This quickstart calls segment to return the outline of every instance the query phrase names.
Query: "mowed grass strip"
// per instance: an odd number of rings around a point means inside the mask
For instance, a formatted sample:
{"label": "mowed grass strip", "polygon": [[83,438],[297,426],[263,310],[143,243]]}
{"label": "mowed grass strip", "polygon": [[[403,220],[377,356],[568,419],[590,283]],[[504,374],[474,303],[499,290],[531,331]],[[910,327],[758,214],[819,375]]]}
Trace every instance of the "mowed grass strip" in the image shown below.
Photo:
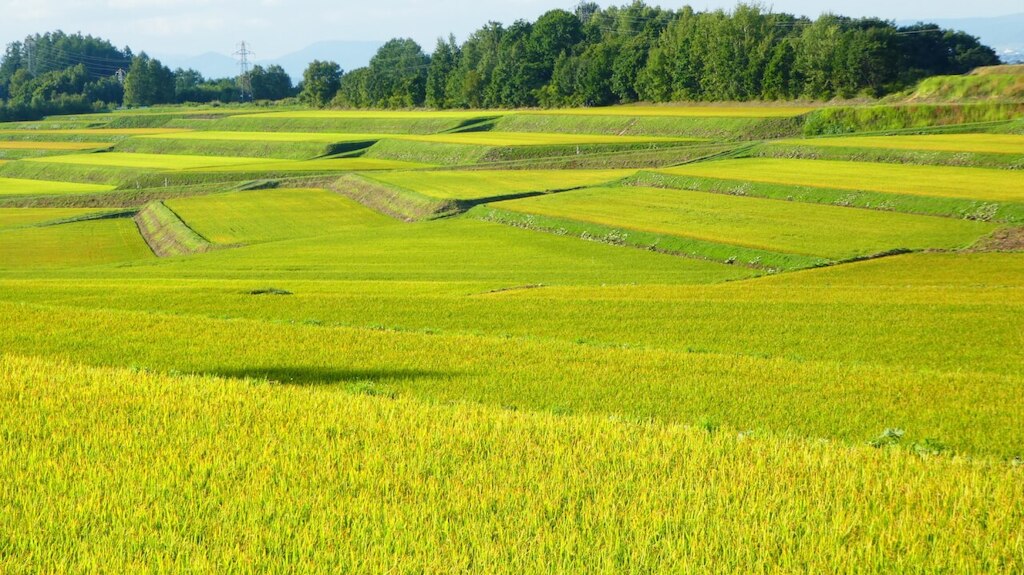
{"label": "mowed grass strip", "polygon": [[936,134],[934,135],[834,137],[806,139],[791,139],[774,142],[779,144],[853,148],[875,148],[897,150],[1011,154],[1024,154],[1024,135],[1000,134]]}
{"label": "mowed grass strip", "polygon": [[895,249],[954,248],[964,247],[996,229],[994,224],[847,208],[658,188],[613,187],[587,189],[496,203],[496,207],[525,213],[587,221],[603,225],[698,239],[759,249],[828,258],[838,260],[867,256]]}
{"label": "mowed grass strip", "polygon": [[[836,565],[855,565],[866,572],[971,573],[1024,570],[1020,546],[1022,470],[1012,466],[768,436],[753,437],[680,426],[620,421],[602,417],[520,413],[459,403],[443,406],[339,392],[331,387],[288,385],[196,375],[175,376],[3,355],[0,359],[0,418],[6,422],[0,450],[0,472],[9,482],[0,511],[0,529],[5,545],[0,571],[86,572],[98,566],[125,573],[156,565],[167,571],[280,572],[319,570],[331,572],[445,572],[460,564],[485,573],[702,572],[711,564],[720,573],[787,571],[833,572]],[[340,370],[340,378],[356,380],[360,373]]]}
{"label": "mowed grass strip", "polygon": [[754,158],[697,163],[659,170],[669,174],[743,181],[765,182],[805,186],[871,191],[912,195],[959,198],[992,202],[1024,202],[1024,177],[1015,171],[990,169],[937,166],[898,165],[881,163],[817,160],[771,159]]}
{"label": "mowed grass strip", "polygon": [[11,178],[0,178],[0,196],[21,196],[99,193],[114,190],[115,186],[29,179]]}
{"label": "mowed grass strip", "polygon": [[194,167],[191,171],[212,172],[236,172],[253,173],[268,172],[273,173],[373,171],[388,170],[405,170],[434,167],[424,163],[395,160],[357,157],[356,158],[319,159],[309,160],[282,160],[246,158],[246,163],[233,164],[227,163],[217,166]]}
{"label": "mowed grass strip", "polygon": [[101,209],[77,208],[0,208],[0,229],[28,226],[54,222],[99,213],[107,210]]}
{"label": "mowed grass strip", "polygon": [[370,178],[439,199],[462,199],[467,200],[496,197],[531,192],[562,190],[611,182],[632,175],[636,170],[516,170],[512,171],[492,170],[439,171],[419,172],[394,172],[374,174]]}
{"label": "mowed grass strip", "polygon": [[411,120],[428,119],[471,119],[479,117],[494,117],[513,113],[507,110],[468,111],[454,110],[432,111],[398,111],[376,110],[296,110],[298,111],[275,112],[248,114],[243,117],[250,119],[390,119],[407,119]]}
{"label": "mowed grass strip", "polygon": [[672,142],[701,141],[693,138],[681,138],[650,136],[628,136],[593,134],[577,134],[525,132],[500,132],[487,131],[483,132],[467,132],[444,134],[420,135],[399,135],[397,139],[413,141],[500,147],[511,146],[523,146],[609,144],[632,144],[650,142]]}
{"label": "mowed grass strip", "polygon": [[79,136],[97,136],[101,135],[122,136],[136,136],[160,134],[173,134],[189,130],[174,128],[82,128],[58,129],[4,129],[0,126],[0,135],[18,135],[22,136],[33,135],[56,135]]}
{"label": "mowed grass strip", "polygon": [[0,232],[0,269],[30,269],[83,266],[146,259],[154,255],[139,233],[134,221],[130,217],[62,224],[53,226],[11,229]]}
{"label": "mowed grass strip", "polygon": [[210,241],[221,244],[250,243],[330,234],[353,229],[370,229],[381,226],[398,225],[396,221],[372,211],[336,193],[320,189],[274,189],[270,190],[238,192],[174,200],[165,202],[189,227]]}
{"label": "mowed grass strip", "polygon": [[626,144],[630,143],[699,141],[695,139],[646,136],[625,136],[589,134],[531,133],[509,132],[472,132],[422,135],[408,134],[317,133],[291,132],[242,132],[220,131],[197,131],[166,135],[145,136],[145,137],[172,140],[201,140],[295,142],[340,142],[371,141],[385,139],[395,139],[408,141],[487,146],[526,146],[584,144]]}
{"label": "mowed grass strip", "polygon": [[147,139],[172,140],[220,141],[275,142],[307,142],[326,143],[356,141],[371,141],[393,136],[389,136],[377,134],[360,134],[316,132],[258,132],[236,131],[188,131],[184,132],[161,135],[149,135],[140,137]]}
{"label": "mowed grass strip", "polygon": [[63,151],[77,151],[108,147],[112,143],[90,142],[55,142],[33,141],[0,141],[0,150],[40,150]]}
{"label": "mowed grass strip", "polygon": [[519,112],[523,115],[559,115],[592,116],[678,117],[696,118],[783,118],[799,116],[818,109],[814,107],[788,106],[750,106],[746,105],[726,106],[617,106],[559,109]]}

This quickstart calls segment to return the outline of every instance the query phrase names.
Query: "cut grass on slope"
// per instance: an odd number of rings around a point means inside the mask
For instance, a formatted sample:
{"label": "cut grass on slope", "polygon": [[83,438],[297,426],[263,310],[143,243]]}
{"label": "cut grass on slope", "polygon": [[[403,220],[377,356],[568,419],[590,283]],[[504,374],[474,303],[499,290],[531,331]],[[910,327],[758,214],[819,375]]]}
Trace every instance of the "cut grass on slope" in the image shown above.
{"label": "cut grass on slope", "polygon": [[237,141],[294,142],[304,142],[327,143],[351,141],[377,140],[387,136],[376,134],[316,133],[318,132],[255,132],[233,131],[185,131],[172,134],[143,136],[142,139],[176,140],[227,141]]}
{"label": "cut grass on slope", "polygon": [[285,163],[284,160],[253,158],[239,158],[166,154],[109,152],[111,153],[80,154],[31,159],[26,161],[57,164],[67,164],[100,167],[117,167],[159,170],[180,170],[224,167],[257,164],[270,166],[276,163]]}
{"label": "cut grass on slope", "polygon": [[55,151],[77,151],[108,147],[112,143],[100,142],[57,142],[35,141],[0,141],[0,150],[32,150]]}
{"label": "cut grass on slope", "polygon": [[317,159],[302,161],[278,160],[269,159],[261,160],[250,158],[244,160],[249,163],[229,164],[196,168],[190,171],[203,172],[235,172],[257,174],[261,172],[278,173],[371,171],[386,170],[404,170],[433,167],[429,164],[386,159],[360,158]]}
{"label": "cut grass on slope", "polygon": [[112,191],[114,187],[109,185],[87,184],[29,179],[7,178],[0,178],[0,196],[34,196],[96,193]]}
{"label": "cut grass on slope", "polygon": [[140,232],[153,253],[159,257],[185,256],[208,252],[215,248],[208,240],[198,234],[181,220],[179,216],[170,209],[162,201],[156,201],[148,204],[135,215],[134,219]]}
{"label": "cut grass on slope", "polygon": [[152,257],[152,253],[140,234],[134,222],[129,218],[112,219],[80,222],[51,226],[13,229],[0,232],[0,269],[33,269],[84,266],[138,260]]}
{"label": "cut grass on slope", "polygon": [[961,167],[897,165],[877,163],[816,160],[760,159],[740,159],[691,164],[659,170],[668,174],[722,179],[812,186],[938,197],[961,198],[980,201],[1001,202],[1024,202],[1024,177],[1012,171]]}
{"label": "cut grass on slope", "polygon": [[755,106],[742,104],[738,105],[704,106],[682,105],[646,106],[618,106],[557,109],[521,112],[522,115],[567,115],[590,116],[679,117],[716,118],[771,118],[800,116],[817,109],[816,107],[784,106]]}
{"label": "cut grass on slope", "polygon": [[520,170],[510,171],[488,170],[471,170],[467,171],[393,172],[371,175],[373,179],[439,199],[473,200],[506,196],[532,192],[543,192],[569,189],[612,182],[633,174],[634,170]]}
{"label": "cut grass on slope", "polygon": [[472,119],[478,117],[492,117],[504,115],[512,112],[505,110],[476,111],[470,110],[414,111],[362,110],[300,110],[298,111],[273,112],[245,115],[245,119],[261,120],[266,119],[394,119],[402,120],[433,119]]}
{"label": "cut grass on slope", "polygon": [[52,135],[75,136],[138,136],[159,134],[164,135],[180,132],[185,130],[169,128],[124,128],[118,129],[98,128],[76,129],[4,129],[0,126],[0,137],[7,135]]}
{"label": "cut grass on slope", "polygon": [[635,144],[651,142],[661,143],[668,142],[693,142],[700,141],[692,138],[678,138],[647,136],[627,136],[591,134],[504,132],[484,131],[486,132],[465,132],[446,134],[397,136],[397,139],[414,141],[485,146],[525,146],[607,144]]}
{"label": "cut grass on slope", "polygon": [[[168,571],[279,572],[318,570],[333,572],[442,572],[471,564],[473,572],[520,574],[564,572],[700,572],[712,564],[719,573],[786,571],[831,572],[838,565],[855,565],[866,571],[973,572],[1024,570],[1019,547],[1022,471],[1006,465],[782,438],[581,416],[517,413],[459,403],[447,406],[342,393],[328,387],[304,387],[197,375],[173,376],[0,355],[0,416],[7,422],[0,450],[0,472],[11,482],[0,517],[5,548],[0,569],[58,572],[88,571],[98,564],[122,573],[157,564]],[[339,373],[354,384],[372,374]]]}
{"label": "cut grass on slope", "polygon": [[175,200],[167,202],[168,206],[194,230],[214,243],[228,245],[327,235],[353,229],[369,229],[386,225],[397,225],[394,220],[373,212],[338,194],[320,189],[274,189],[269,190],[236,192]]}
{"label": "cut grass on slope", "polygon": [[951,248],[964,247],[997,228],[991,224],[846,208],[656,188],[618,187],[614,188],[593,188],[497,203],[498,208],[543,216],[567,218],[620,228],[685,237],[764,250],[841,260],[872,255],[897,249]]}
{"label": "cut grass on slope", "polygon": [[985,153],[1008,154],[1024,154],[1024,136],[1004,134],[937,134],[931,135],[885,136],[860,136],[781,140],[774,143],[835,147],[862,148],[880,148],[885,149]]}

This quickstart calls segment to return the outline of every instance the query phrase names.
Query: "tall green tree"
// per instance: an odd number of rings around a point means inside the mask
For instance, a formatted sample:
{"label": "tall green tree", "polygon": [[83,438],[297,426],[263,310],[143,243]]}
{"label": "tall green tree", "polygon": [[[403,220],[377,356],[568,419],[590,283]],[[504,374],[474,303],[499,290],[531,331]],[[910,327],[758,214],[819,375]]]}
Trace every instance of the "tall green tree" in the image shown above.
{"label": "tall green tree", "polygon": [[454,35],[450,35],[447,40],[439,38],[434,51],[430,58],[426,83],[425,96],[425,103],[428,107],[439,108],[448,108],[456,105],[454,95],[448,95],[449,80],[458,68],[462,50],[456,42]]}
{"label": "tall green tree", "polygon": [[125,78],[124,89],[124,104],[131,106],[149,106],[158,104],[173,103],[175,99],[175,74],[158,60],[149,57],[143,52],[139,56],[134,57]]}
{"label": "tall green tree", "polygon": [[292,79],[280,65],[271,65],[266,68],[257,64],[249,73],[249,81],[253,98],[257,100],[279,100],[293,96]]}
{"label": "tall green tree", "polygon": [[304,70],[302,88],[298,98],[303,102],[314,107],[324,107],[331,102],[339,90],[342,73],[340,66],[336,62],[315,60]]}
{"label": "tall green tree", "polygon": [[370,61],[367,83],[369,97],[373,105],[388,108],[404,108],[424,105],[425,101],[429,62],[429,58],[418,44],[410,38],[392,40],[384,44]]}

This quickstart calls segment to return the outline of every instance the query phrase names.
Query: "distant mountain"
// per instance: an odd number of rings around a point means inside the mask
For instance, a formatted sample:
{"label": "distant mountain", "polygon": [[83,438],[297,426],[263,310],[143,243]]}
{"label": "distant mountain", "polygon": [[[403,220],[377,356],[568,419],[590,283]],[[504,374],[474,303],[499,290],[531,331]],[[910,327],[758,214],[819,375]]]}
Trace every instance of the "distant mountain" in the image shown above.
{"label": "distant mountain", "polygon": [[301,80],[303,72],[310,62],[314,60],[329,60],[337,63],[346,71],[368,65],[369,61],[383,44],[383,42],[349,41],[325,41],[312,44],[301,50],[286,55],[268,62],[258,62],[264,65],[271,64],[277,64],[283,67],[296,82]]}
{"label": "distant mountain", "polygon": [[[927,22],[932,22],[944,28],[949,28],[964,31],[979,38],[985,44],[995,49],[1004,60],[1011,60],[1022,57],[1024,53],[1024,12],[1010,15],[997,17],[948,19],[923,19]],[[900,21],[899,25],[906,25],[914,23],[913,21]]]}
{"label": "distant mountain", "polygon": [[[274,59],[258,60],[253,63],[265,66],[277,64],[283,67],[296,83],[302,78],[302,73],[312,60],[330,60],[336,62],[346,71],[367,65],[383,42],[347,41],[324,41],[312,44],[300,50]],[[169,55],[155,55],[161,62],[171,68],[191,68],[199,71],[207,78],[235,77],[239,71],[237,59],[227,55],[211,52],[195,56]]]}

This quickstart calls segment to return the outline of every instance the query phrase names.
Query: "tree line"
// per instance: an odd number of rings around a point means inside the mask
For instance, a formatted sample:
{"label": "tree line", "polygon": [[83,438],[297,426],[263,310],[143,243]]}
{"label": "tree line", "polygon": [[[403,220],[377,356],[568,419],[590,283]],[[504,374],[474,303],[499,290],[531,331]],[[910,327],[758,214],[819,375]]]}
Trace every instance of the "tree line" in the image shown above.
{"label": "tree line", "polygon": [[[626,6],[603,8],[594,3],[582,3],[572,12],[552,9],[533,22],[520,20],[508,26],[491,21],[460,44],[453,37],[441,38],[429,56],[411,39],[396,39],[385,44],[367,66],[339,75],[333,83],[320,85],[325,91],[306,95],[307,103],[354,107],[510,108],[519,107],[599,106],[635,102],[783,100],[876,97],[907,88],[926,76],[964,73],[978,66],[999,64],[996,53],[973,36],[927,23],[901,27],[878,18],[851,18],[829,14],[813,19],[769,11],[757,5],[741,4],[731,11],[667,10],[638,1]],[[325,89],[338,87],[332,96]]]}
{"label": "tree line", "polygon": [[928,75],[964,73],[976,67],[1000,62],[994,51],[969,34],[926,24],[903,26],[875,18],[851,18],[828,14],[813,19],[772,12],[758,5],[740,4],[731,11],[668,10],[638,2],[605,9],[590,1],[579,4],[574,11],[551,10],[533,21],[519,20],[508,26],[491,21],[460,43],[452,36],[440,39],[429,55],[412,39],[393,39],[382,46],[367,66],[345,72],[331,61],[313,61],[297,87],[281,66],[254,67],[246,77],[207,79],[195,70],[171,70],[157,60],[95,37],[59,32],[38,34],[8,45],[0,62],[0,121],[37,119],[47,115],[173,103],[237,102],[245,99],[278,100],[295,97],[314,107],[389,108],[489,108],[599,106],[635,102],[783,100],[876,97],[907,88]]}

